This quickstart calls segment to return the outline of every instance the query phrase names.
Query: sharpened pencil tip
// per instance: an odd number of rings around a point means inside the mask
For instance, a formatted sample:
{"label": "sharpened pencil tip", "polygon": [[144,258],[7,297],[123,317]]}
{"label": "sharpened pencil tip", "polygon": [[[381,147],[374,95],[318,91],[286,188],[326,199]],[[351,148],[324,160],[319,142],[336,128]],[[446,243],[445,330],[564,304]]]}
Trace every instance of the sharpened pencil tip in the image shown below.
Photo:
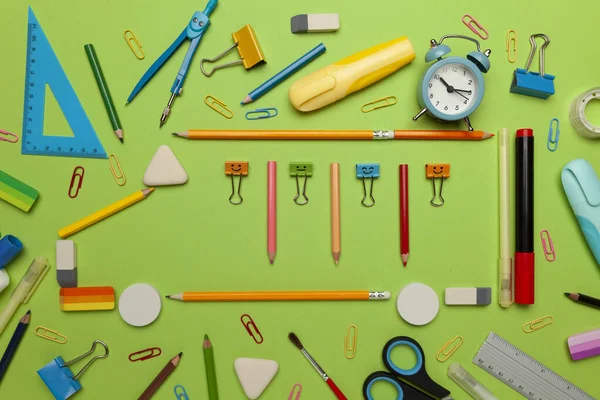
{"label": "sharpened pencil tip", "polygon": [[181,352],[177,355],[180,357],[182,356],[183,352]]}
{"label": "sharpened pencil tip", "polygon": [[569,297],[570,293],[566,293],[565,291],[564,295],[565,293],[565,296]]}
{"label": "sharpened pencil tip", "polygon": [[124,143],[124,139],[123,138],[119,138],[120,142],[123,144]]}
{"label": "sharpened pencil tip", "polygon": [[209,340],[209,338],[207,334],[205,334],[204,337],[205,340]]}
{"label": "sharpened pencil tip", "polygon": [[26,314],[31,314],[31,312],[29,309]]}
{"label": "sharpened pencil tip", "polygon": [[173,131],[172,136],[178,136],[178,134],[174,132]]}
{"label": "sharpened pencil tip", "polygon": [[166,295],[165,297],[170,299],[171,297],[171,295]]}

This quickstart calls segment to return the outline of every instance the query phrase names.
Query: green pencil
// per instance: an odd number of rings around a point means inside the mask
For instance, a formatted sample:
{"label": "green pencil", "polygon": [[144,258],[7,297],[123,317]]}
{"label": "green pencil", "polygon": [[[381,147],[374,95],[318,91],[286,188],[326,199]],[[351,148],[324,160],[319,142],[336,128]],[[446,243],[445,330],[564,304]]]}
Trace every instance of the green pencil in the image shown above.
{"label": "green pencil", "polygon": [[209,396],[209,400],[218,400],[218,390],[217,386],[216,377],[213,348],[209,338],[205,333],[203,346],[207,383]]}
{"label": "green pencil", "polygon": [[122,144],[124,142],[123,135],[123,130],[118,116],[115,107],[107,84],[94,48],[92,44],[86,44],[84,47],[100,92],[110,121],[115,134]]}

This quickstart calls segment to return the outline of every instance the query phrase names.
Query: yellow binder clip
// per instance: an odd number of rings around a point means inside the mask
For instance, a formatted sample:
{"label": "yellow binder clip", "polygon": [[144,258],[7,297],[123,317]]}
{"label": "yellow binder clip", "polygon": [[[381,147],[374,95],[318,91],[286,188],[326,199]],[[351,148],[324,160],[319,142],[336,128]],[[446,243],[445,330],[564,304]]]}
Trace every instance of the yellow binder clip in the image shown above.
{"label": "yellow binder clip", "polygon": [[546,316],[536,319],[526,323],[522,326],[523,331],[526,333],[530,333],[541,329],[553,323],[555,318],[551,315],[546,315]]}
{"label": "yellow binder clip", "polygon": [[228,109],[226,104],[210,95],[207,95],[204,100],[205,104],[209,106],[209,107],[223,116],[228,119],[230,119],[234,116],[234,112],[232,110]]}
{"label": "yellow binder clip", "polygon": [[68,339],[66,336],[54,330],[41,326],[37,326],[34,333],[39,337],[48,340],[61,344],[67,343]]}
{"label": "yellow binder clip", "polygon": [[145,55],[142,49],[142,45],[141,44],[131,30],[125,30],[123,35],[130,48],[134,54],[139,60],[143,60],[145,57]]}
{"label": "yellow binder clip", "polygon": [[[261,49],[257,41],[256,36],[251,26],[248,24],[235,33],[232,33],[234,44],[214,58],[206,58],[201,60],[200,67],[203,74],[208,77],[212,76],[216,70],[235,65],[243,64],[244,68],[247,70],[255,66],[266,63]],[[204,63],[208,62],[212,63],[217,61],[224,57],[236,47],[241,58],[242,59],[216,66],[211,70],[207,72],[204,68]]]}
{"label": "yellow binder clip", "polygon": [[397,98],[394,96],[388,96],[370,102],[365,104],[361,108],[361,112],[366,113],[382,108],[391,106],[397,104]]}

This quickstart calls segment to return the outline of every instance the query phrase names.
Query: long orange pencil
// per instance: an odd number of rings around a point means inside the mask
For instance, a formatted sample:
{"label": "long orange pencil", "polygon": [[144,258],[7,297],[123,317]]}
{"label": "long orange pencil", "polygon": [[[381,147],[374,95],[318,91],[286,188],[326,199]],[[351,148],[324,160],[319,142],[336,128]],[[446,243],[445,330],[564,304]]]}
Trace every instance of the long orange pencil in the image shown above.
{"label": "long orange pencil", "polygon": [[384,291],[352,290],[354,291],[266,291],[244,292],[185,292],[173,295],[166,296],[167,298],[186,302],[226,302],[249,301],[328,301],[345,300],[349,301],[354,300],[389,300],[390,292]]}
{"label": "long orange pencil", "polygon": [[182,356],[182,351],[179,354],[170,360],[167,364],[159,373],[147,388],[137,400],[149,400],[157,392],[160,387],[175,369],[179,363]]}
{"label": "long orange pencil", "polygon": [[483,140],[494,136],[494,134],[482,131],[477,131],[427,130],[395,130],[381,131],[359,130],[189,130],[183,132],[173,133],[173,135],[189,139],[220,140],[382,140],[390,139],[401,140]]}
{"label": "long orange pencil", "polygon": [[268,168],[267,208],[267,247],[269,260],[272,265],[276,255],[276,249],[277,245],[276,240],[277,239],[276,234],[276,161],[268,161],[267,170]]}
{"label": "long orange pencil", "polygon": [[340,207],[340,180],[339,163],[335,162],[330,164],[330,177],[331,199],[331,250],[335,264],[338,265],[341,253],[341,230]]}

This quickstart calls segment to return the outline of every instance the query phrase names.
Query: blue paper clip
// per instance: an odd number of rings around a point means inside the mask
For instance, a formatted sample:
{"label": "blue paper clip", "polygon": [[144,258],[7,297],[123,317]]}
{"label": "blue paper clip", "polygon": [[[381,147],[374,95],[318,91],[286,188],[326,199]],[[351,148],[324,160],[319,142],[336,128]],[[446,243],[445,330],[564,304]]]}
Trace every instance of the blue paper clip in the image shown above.
{"label": "blue paper clip", "polygon": [[177,400],[189,400],[188,394],[187,393],[185,389],[182,385],[179,384],[174,387],[174,392]]}
{"label": "blue paper clip", "polygon": [[[363,197],[361,201],[361,204],[366,207],[371,207],[375,205],[375,200],[373,194],[374,179],[379,178],[380,174],[380,165],[377,163],[370,163],[366,164],[356,164],[356,177],[362,180],[363,188]],[[367,195],[366,180],[370,178],[371,182],[369,192],[370,203],[366,203]]]}
{"label": "blue paper clip", "polygon": [[[78,379],[96,359],[106,358],[109,354],[109,350],[106,344],[99,340],[95,340],[90,350],[70,361],[65,362],[61,356],[56,357],[49,363],[37,371],[40,377],[54,396],[56,400],[65,400],[83,388]],[[94,353],[95,349],[98,344],[102,345],[105,349],[105,354],[94,356],[75,376],[68,366]]]}
{"label": "blue paper clip", "polygon": [[[513,80],[511,85],[510,92],[539,98],[546,99],[555,93],[554,84],[555,75],[545,74],[545,49],[550,43],[550,38],[544,34],[535,34],[530,36],[529,40],[531,44],[531,50],[526,64],[525,69],[517,69],[514,71]],[[535,40],[536,36],[544,39],[544,44],[541,46],[539,54],[540,72],[530,72],[529,69],[534,58],[537,47]]]}
{"label": "blue paper clip", "polygon": [[557,150],[560,132],[559,121],[557,118],[553,118],[550,122],[549,130],[548,134],[547,147],[549,151],[553,152]]}
{"label": "blue paper clip", "polygon": [[245,115],[247,120],[254,120],[265,119],[274,117],[278,115],[278,110],[275,108],[260,108],[252,111],[248,111]]}

